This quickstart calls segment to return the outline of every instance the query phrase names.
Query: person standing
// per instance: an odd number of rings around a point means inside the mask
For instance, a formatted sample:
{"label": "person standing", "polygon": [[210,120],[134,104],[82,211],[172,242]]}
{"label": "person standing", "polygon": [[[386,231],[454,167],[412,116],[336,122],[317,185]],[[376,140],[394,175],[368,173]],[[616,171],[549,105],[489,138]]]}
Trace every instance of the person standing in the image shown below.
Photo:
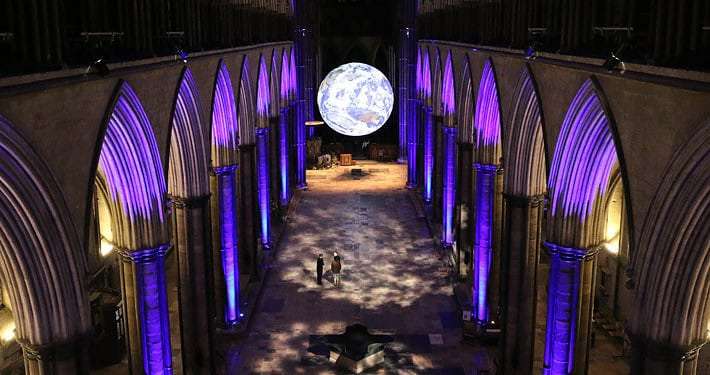
{"label": "person standing", "polygon": [[322,285],[322,279],[324,263],[323,255],[319,253],[317,260],[317,283],[318,285]]}
{"label": "person standing", "polygon": [[341,282],[341,277],[340,273],[342,268],[341,259],[337,252],[334,252],[334,256],[333,260],[331,264],[331,272],[333,273],[335,286],[339,287]]}

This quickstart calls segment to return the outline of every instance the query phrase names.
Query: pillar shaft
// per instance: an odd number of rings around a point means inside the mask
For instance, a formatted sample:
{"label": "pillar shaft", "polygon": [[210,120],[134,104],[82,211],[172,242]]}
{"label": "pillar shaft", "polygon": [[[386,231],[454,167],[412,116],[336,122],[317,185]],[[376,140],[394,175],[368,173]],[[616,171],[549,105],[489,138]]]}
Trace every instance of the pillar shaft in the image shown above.
{"label": "pillar shaft", "polygon": [[465,253],[472,254],[473,224],[473,184],[472,168],[464,167],[472,165],[473,148],[471,143],[460,143],[458,146],[458,165],[463,167],[457,168],[457,183],[456,191],[458,204],[457,213],[457,235],[456,274],[460,278],[468,275],[469,269],[462,259]]}
{"label": "pillar shaft", "polygon": [[239,279],[240,269],[239,265],[238,226],[237,204],[236,200],[237,194],[235,185],[237,165],[218,167],[214,169],[215,177],[213,194],[214,198],[213,211],[214,215],[219,221],[214,239],[215,249],[219,249],[219,253],[215,252],[213,257],[215,278],[215,299],[217,311],[217,319],[224,327],[230,327],[238,323],[240,316],[240,290]]}
{"label": "pillar shaft", "polygon": [[454,241],[455,229],[454,218],[455,214],[456,196],[456,141],[457,129],[454,127],[443,127],[443,133],[444,137],[443,144],[444,149],[443,172],[443,191],[442,214],[442,243],[446,246],[452,245]]}
{"label": "pillar shaft", "polygon": [[213,296],[214,289],[212,283],[209,252],[211,240],[210,229],[209,195],[204,197],[188,198],[173,197],[173,239],[178,265],[178,304],[180,319],[180,325],[183,369],[186,373],[207,374],[214,372],[213,353],[213,336],[214,328],[212,323],[214,315]]}
{"label": "pillar shaft", "polygon": [[414,189],[418,184],[418,176],[417,171],[418,167],[417,163],[418,155],[417,151],[418,137],[418,117],[419,112],[418,107],[418,101],[415,99],[408,99],[408,110],[410,119],[407,133],[408,141],[407,157],[408,167],[408,171],[407,188]]}
{"label": "pillar shaft", "polygon": [[289,139],[288,128],[290,111],[289,113],[289,107],[285,107],[280,112],[278,128],[279,164],[279,185],[280,183],[279,197],[281,205],[284,206],[288,204],[291,198],[290,183],[290,170],[289,145]]}
{"label": "pillar shaft", "polygon": [[270,248],[271,244],[271,213],[270,196],[271,198],[270,188],[269,153],[269,128],[257,128],[256,132],[257,172],[258,207],[260,215],[260,227],[261,241],[264,248]]}
{"label": "pillar shaft", "polygon": [[632,375],[694,375],[698,374],[697,369],[699,353],[704,343],[692,346],[682,346],[660,343],[638,335],[632,335],[631,372]]}
{"label": "pillar shaft", "polygon": [[433,112],[432,108],[427,106],[423,109],[424,122],[423,161],[424,172],[423,181],[423,198],[426,203],[431,203],[433,199],[434,167],[434,146],[435,138],[433,118]]}
{"label": "pillar shaft", "polygon": [[503,243],[501,255],[502,261],[501,273],[502,277],[502,299],[501,304],[503,311],[502,338],[500,343],[502,374],[532,374],[536,315],[537,268],[539,261],[539,252],[541,240],[541,223],[543,215],[543,196],[526,197],[506,195],[504,204]]}
{"label": "pillar shaft", "polygon": [[498,306],[491,304],[490,297],[495,284],[491,282],[492,271],[494,261],[493,256],[493,235],[495,187],[497,166],[486,164],[475,164],[476,171],[474,243],[474,253],[472,270],[473,280],[472,296],[473,316],[479,324],[486,325],[492,316],[491,309],[494,313]]}
{"label": "pillar shaft", "polygon": [[310,75],[308,69],[310,57],[310,40],[312,37],[312,32],[307,13],[309,2],[308,0],[296,0],[294,3],[294,22],[295,26],[294,35],[294,42],[296,70],[296,121],[295,125],[297,157],[296,187],[300,189],[306,188],[306,129],[305,122],[309,120],[308,97],[309,93],[312,94],[312,88],[309,84]]}
{"label": "pillar shaft", "polygon": [[593,300],[593,291],[597,249],[578,249],[561,246],[547,241],[545,244],[549,251],[551,259],[548,290],[546,335],[543,374],[547,375],[568,374],[587,374]]}
{"label": "pillar shaft", "polygon": [[169,247],[167,244],[154,248],[135,250],[119,249],[122,261],[122,280],[124,295],[125,316],[127,323],[129,341],[130,365],[133,374],[172,374],[170,334],[165,273],[165,254]]}
{"label": "pillar shaft", "polygon": [[442,217],[443,189],[444,148],[443,119],[441,116],[434,116],[434,151],[433,196],[432,203],[433,209],[433,217],[440,222]]}

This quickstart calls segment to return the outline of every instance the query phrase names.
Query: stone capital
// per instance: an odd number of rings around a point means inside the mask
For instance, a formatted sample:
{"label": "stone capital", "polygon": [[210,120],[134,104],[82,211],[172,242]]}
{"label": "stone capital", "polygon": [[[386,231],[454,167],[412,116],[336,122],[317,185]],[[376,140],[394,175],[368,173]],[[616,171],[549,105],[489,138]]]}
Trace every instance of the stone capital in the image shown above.
{"label": "stone capital", "polygon": [[203,207],[209,200],[211,195],[209,194],[195,197],[189,197],[169,196],[169,198],[172,203],[173,207],[182,209],[185,208],[189,209],[190,208]]}
{"label": "stone capital", "polygon": [[219,166],[211,168],[211,173],[214,175],[223,175],[233,173],[238,169],[238,165],[234,163],[234,165],[223,166]]}
{"label": "stone capital", "polygon": [[581,262],[591,260],[598,254],[600,247],[595,247],[587,249],[570,247],[564,246],[550,242],[545,241],[544,246],[548,249],[548,253],[552,256],[559,256],[562,260],[569,261],[576,261]]}
{"label": "stone capital", "polygon": [[119,254],[124,262],[139,264],[150,263],[165,256],[165,255],[172,246],[169,244],[164,244],[153,248],[148,248],[135,250],[131,250],[123,248],[115,247],[115,249]]}

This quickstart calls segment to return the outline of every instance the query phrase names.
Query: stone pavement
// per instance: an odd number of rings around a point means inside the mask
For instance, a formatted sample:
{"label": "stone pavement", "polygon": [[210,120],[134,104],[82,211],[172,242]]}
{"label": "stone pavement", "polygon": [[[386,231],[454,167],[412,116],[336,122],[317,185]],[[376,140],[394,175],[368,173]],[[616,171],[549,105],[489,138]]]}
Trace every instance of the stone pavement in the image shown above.
{"label": "stone pavement", "polygon": [[[276,261],[268,277],[247,336],[241,341],[227,346],[224,372],[232,374],[336,374],[324,356],[308,351],[311,336],[343,332],[347,325],[360,322],[377,332],[393,334],[395,341],[388,345],[385,364],[370,373],[403,374],[473,374],[492,365],[487,349],[462,344],[460,326],[447,278],[447,270],[426,227],[424,220],[417,217],[407,191],[403,189],[406,178],[406,165],[360,161],[354,168],[362,168],[365,173],[363,177],[351,177],[349,166],[320,171],[308,171],[309,189],[302,194],[295,214],[279,249]],[[327,273],[322,286],[315,283],[315,261],[318,253],[323,252],[328,271],[333,251],[337,251],[343,262],[342,287],[336,288],[332,283],[332,277]]]}

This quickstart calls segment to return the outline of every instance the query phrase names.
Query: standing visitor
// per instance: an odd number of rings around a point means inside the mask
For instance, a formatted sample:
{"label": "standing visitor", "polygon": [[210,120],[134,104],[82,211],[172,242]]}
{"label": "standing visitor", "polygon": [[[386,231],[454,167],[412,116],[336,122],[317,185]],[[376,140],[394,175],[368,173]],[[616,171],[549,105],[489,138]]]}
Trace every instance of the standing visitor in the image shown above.
{"label": "standing visitor", "polygon": [[317,283],[318,285],[322,285],[322,279],[324,263],[323,255],[319,253],[317,260]]}
{"label": "standing visitor", "polygon": [[331,264],[331,272],[333,273],[335,286],[340,286],[341,277],[340,274],[342,266],[340,257],[338,256],[337,252],[334,252],[334,256],[333,260]]}

